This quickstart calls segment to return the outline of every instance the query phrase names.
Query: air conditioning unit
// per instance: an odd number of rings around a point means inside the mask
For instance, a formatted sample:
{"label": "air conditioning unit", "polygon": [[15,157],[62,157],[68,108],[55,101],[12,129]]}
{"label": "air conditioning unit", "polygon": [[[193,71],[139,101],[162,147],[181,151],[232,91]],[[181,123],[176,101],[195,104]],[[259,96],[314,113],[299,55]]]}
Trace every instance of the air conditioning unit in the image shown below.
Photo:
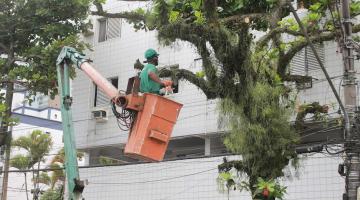
{"label": "air conditioning unit", "polygon": [[108,114],[107,110],[103,109],[99,109],[92,111],[93,118],[97,121],[95,122],[106,122],[108,119]]}

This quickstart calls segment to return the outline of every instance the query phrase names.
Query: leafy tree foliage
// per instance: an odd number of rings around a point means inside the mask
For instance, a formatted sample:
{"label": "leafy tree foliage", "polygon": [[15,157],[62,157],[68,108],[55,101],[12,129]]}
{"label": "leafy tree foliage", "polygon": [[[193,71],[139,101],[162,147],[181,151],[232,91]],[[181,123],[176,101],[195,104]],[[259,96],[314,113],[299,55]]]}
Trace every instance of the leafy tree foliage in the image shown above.
{"label": "leafy tree foliage", "polygon": [[[2,146],[6,142],[6,155],[10,155],[11,133],[8,132],[8,127],[17,123],[11,117],[11,108],[15,84],[23,86],[28,95],[30,103],[32,95],[38,92],[51,95],[52,97],[57,93],[56,84],[56,71],[55,62],[58,54],[64,45],[72,46],[81,51],[86,45],[78,40],[76,35],[87,28],[88,24],[85,21],[88,11],[90,0],[63,0],[59,1],[47,0],[0,0],[0,88],[6,90],[6,96],[1,103],[0,97],[0,115],[2,119],[0,131],[0,142]],[[4,174],[5,183],[4,187],[6,187],[7,181],[7,173]],[[5,165],[5,172],[7,167],[9,165]]]}
{"label": "leafy tree foliage", "polygon": [[[59,184],[59,186],[64,186],[65,178],[65,174],[63,169],[65,162],[65,152],[63,147],[62,149],[58,151],[58,152],[52,160],[51,160],[49,168],[54,169],[51,173],[49,185],[51,186],[51,190],[53,190],[55,188],[56,184]],[[81,160],[83,158],[84,154],[85,153],[79,152],[77,152],[77,158]]]}
{"label": "leafy tree foliage", "polygon": [[[132,12],[114,13],[109,13],[103,10],[102,1],[93,1],[97,9],[92,14],[108,17],[115,17],[126,18],[136,29],[157,30],[159,40],[167,44],[180,40],[191,43],[197,50],[202,59],[203,72],[193,73],[185,69],[170,70],[163,70],[161,76],[174,76],[180,79],[185,79],[200,88],[209,99],[219,98],[223,125],[229,130],[224,140],[225,144],[232,152],[243,155],[240,161],[227,162],[220,166],[220,171],[227,171],[234,168],[248,176],[250,190],[255,194],[258,180],[264,180],[268,181],[283,176],[283,168],[288,165],[291,160],[295,163],[297,156],[294,150],[294,146],[299,140],[298,136],[288,121],[294,106],[290,88],[285,87],[284,81],[295,81],[289,74],[288,66],[292,58],[302,49],[308,45],[295,20],[289,17],[289,5],[293,2],[284,0],[229,0],[225,1],[203,0],[153,0],[151,8],[146,10],[140,8]],[[339,21],[337,17],[339,14],[333,1],[326,0],[314,1],[299,1],[299,5],[308,8],[308,14],[302,20],[308,31],[311,41],[316,43],[333,40],[340,37]],[[360,9],[358,1],[352,1],[351,7],[353,17],[359,14]],[[267,31],[261,38],[254,35],[254,31]],[[353,27],[354,33],[360,31],[360,25],[356,23]],[[293,38],[288,40],[282,39],[285,34]]]}
{"label": "leafy tree foliage", "polygon": [[83,22],[87,16],[87,12],[90,1],[82,0],[76,0],[54,1],[46,0],[42,1],[36,0],[19,0],[15,1],[9,0],[2,0],[0,3],[0,50],[2,56],[0,60],[0,67],[1,75],[0,80],[2,84],[12,82],[24,85],[31,93],[40,92],[47,94],[49,89],[54,94],[56,76],[55,63],[57,55],[63,45],[70,45],[83,50],[84,44],[79,44],[75,35],[86,28],[87,24]]}
{"label": "leafy tree foliage", "polygon": [[[26,151],[26,154],[18,154],[12,157],[10,165],[20,170],[25,170],[37,168],[38,170],[40,167],[40,162],[46,162],[45,158],[51,149],[52,143],[51,137],[47,134],[40,131],[36,130],[29,135],[20,137],[13,141],[13,148],[18,148]],[[49,168],[53,169],[49,176],[48,172],[37,173],[36,176],[33,172],[33,177],[32,181],[34,184],[35,191],[40,191],[39,187],[38,189],[39,184],[49,185],[50,187],[45,193],[41,195],[41,199],[53,199],[62,198],[65,179],[65,174],[63,169],[65,161],[65,152],[63,148],[52,158],[49,165]],[[84,154],[78,151],[77,155],[78,159],[82,159]],[[25,182],[26,190],[27,192],[27,173],[24,173],[25,177]]]}
{"label": "leafy tree foliage", "polygon": [[[15,155],[10,162],[10,165],[13,167],[18,169],[19,170],[27,170],[30,162],[30,158],[28,156],[20,155]],[[27,200],[29,200],[28,193],[27,172],[24,172],[24,180],[26,196]]]}
{"label": "leafy tree foliage", "polygon": [[59,186],[61,187],[54,188],[56,189],[51,189],[47,190],[44,194],[41,195],[40,200],[61,200],[65,199],[63,197],[63,187]]}
{"label": "leafy tree foliage", "polygon": [[[65,173],[64,169],[65,157],[65,152],[63,147],[52,159],[48,167],[53,170],[50,172],[50,176],[48,172],[42,172],[39,177],[40,178],[35,178],[35,182],[44,184],[48,186],[50,187],[41,195],[40,199],[52,199],[63,199],[63,195],[65,184]],[[81,160],[84,155],[83,153],[79,152],[77,152],[77,157]]]}
{"label": "leafy tree foliage", "polygon": [[[50,135],[46,134],[39,130],[35,130],[30,135],[22,136],[13,141],[13,145],[12,146],[17,148],[26,152],[25,154],[18,154],[12,157],[10,164],[11,166],[20,170],[27,170],[36,168],[39,170],[41,162],[45,162],[45,157],[49,152],[51,148],[53,143]],[[37,173],[37,175],[35,178],[35,172],[33,172],[33,178],[34,188],[36,188],[39,183],[45,183],[50,179],[46,175]],[[25,183],[25,187],[27,198],[28,200],[27,185],[27,174],[28,173],[24,172]]]}

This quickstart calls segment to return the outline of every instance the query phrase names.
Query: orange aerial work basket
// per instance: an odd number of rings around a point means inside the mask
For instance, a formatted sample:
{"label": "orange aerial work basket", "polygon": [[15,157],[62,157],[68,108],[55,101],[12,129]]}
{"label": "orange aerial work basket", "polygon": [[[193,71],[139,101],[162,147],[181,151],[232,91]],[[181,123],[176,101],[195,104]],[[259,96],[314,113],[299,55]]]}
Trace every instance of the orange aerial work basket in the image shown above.
{"label": "orange aerial work basket", "polygon": [[155,161],[159,161],[163,160],[171,135],[174,126],[177,120],[180,111],[182,107],[182,104],[176,102],[161,96],[149,93],[145,93],[144,96],[145,101],[143,109],[138,112],[134,123],[130,133],[128,141],[125,147],[124,153],[130,157],[144,160]]}

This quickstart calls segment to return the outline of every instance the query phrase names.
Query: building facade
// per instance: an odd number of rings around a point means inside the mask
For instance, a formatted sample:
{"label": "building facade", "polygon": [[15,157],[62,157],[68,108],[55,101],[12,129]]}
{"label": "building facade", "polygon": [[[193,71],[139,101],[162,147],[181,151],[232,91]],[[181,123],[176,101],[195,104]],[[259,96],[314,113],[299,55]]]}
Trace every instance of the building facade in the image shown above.
{"label": "building facade", "polygon": [[[171,161],[154,164],[147,164],[129,165],[138,162],[123,155],[123,149],[128,137],[127,132],[119,129],[115,118],[112,113],[109,100],[102,94],[85,74],[77,69],[77,75],[72,84],[73,108],[73,114],[77,148],[87,153],[86,165],[95,165],[100,163],[100,157],[107,157],[127,166],[100,168],[80,169],[81,177],[88,180],[84,195],[86,199],[116,199],[120,197],[128,199],[228,199],[218,193],[216,179],[216,166],[222,161],[222,156],[228,153],[222,142],[224,130],[218,127],[217,100],[207,100],[205,96],[198,88],[186,81],[180,79],[178,92],[170,97],[184,105],[173,132],[171,141],[164,160],[182,159],[178,161]],[[171,46],[163,46],[159,44],[155,31],[134,31],[133,26],[120,19],[110,19],[94,16],[91,19],[93,26],[92,32],[84,36],[84,40],[93,45],[93,50],[86,53],[92,59],[95,68],[121,90],[126,89],[128,79],[136,73],[132,66],[137,59],[144,59],[143,55],[145,50],[149,48],[154,48],[160,53],[159,62],[161,66],[178,64],[182,68],[196,72],[201,71],[201,60],[194,47],[187,43],[178,41]],[[339,107],[325,78],[310,49],[306,48],[297,55],[291,64],[290,74],[311,77],[309,82],[296,85],[298,91],[297,98],[297,105],[318,102],[322,105],[328,105],[329,113],[325,117],[320,126],[316,126],[312,131],[300,133],[302,139],[307,144],[324,143],[324,138],[332,137],[336,138],[341,137],[342,131],[341,126],[332,124],[339,116],[338,111]],[[302,156],[305,167],[298,172],[303,174],[293,181],[284,180],[289,187],[289,199],[340,199],[344,189],[344,181],[337,173],[338,164],[342,161],[341,156],[326,157],[322,154],[310,155],[306,154]],[[341,96],[344,96],[341,88],[343,71],[342,56],[336,43],[330,42],[325,42],[317,46],[323,61]],[[109,12],[116,12],[133,9],[137,7],[145,7],[149,4],[138,2],[134,3],[109,0],[103,8]],[[100,121],[95,119],[92,112],[103,109],[107,113],[105,119]],[[208,158],[181,160],[196,156],[207,156],[213,158]],[[308,115],[308,122],[317,124],[314,116]],[[190,162],[190,168],[179,163]],[[208,168],[209,172],[200,173]],[[231,192],[230,195],[241,195]],[[359,68],[358,61],[355,68]],[[197,172],[203,175],[196,176]],[[169,170],[174,167],[178,169]],[[245,195],[245,199],[250,197]]]}

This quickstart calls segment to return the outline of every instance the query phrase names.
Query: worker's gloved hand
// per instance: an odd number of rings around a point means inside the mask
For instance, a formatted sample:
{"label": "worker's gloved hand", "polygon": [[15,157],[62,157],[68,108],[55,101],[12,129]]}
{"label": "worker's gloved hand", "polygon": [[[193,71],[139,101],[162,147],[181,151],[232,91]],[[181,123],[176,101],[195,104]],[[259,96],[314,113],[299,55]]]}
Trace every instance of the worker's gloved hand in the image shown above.
{"label": "worker's gloved hand", "polygon": [[171,92],[172,93],[173,92],[173,88],[170,86],[166,86],[165,89],[167,92]]}
{"label": "worker's gloved hand", "polygon": [[163,89],[165,89],[165,94],[163,95],[167,96],[165,95],[173,94],[173,88],[171,86],[167,86]]}
{"label": "worker's gloved hand", "polygon": [[169,80],[163,80],[162,82],[165,87],[172,86],[173,82]]}

